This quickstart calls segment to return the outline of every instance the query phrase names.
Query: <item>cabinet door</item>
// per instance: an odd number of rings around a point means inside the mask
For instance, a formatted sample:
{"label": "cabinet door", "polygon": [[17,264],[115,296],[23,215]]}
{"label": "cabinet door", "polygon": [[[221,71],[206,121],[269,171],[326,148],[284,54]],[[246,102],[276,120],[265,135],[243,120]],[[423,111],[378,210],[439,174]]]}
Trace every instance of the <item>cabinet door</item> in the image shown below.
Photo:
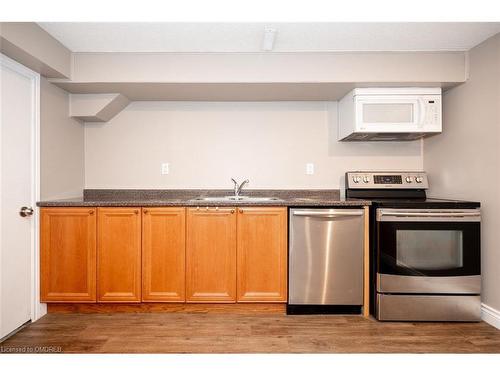
{"label": "cabinet door", "polygon": [[146,302],[185,302],[185,208],[143,208],[142,227],[142,300]]}
{"label": "cabinet door", "polygon": [[236,214],[234,208],[209,209],[197,208],[188,209],[187,220],[186,277],[186,301],[191,302],[236,302]]}
{"label": "cabinet door", "polygon": [[40,248],[41,272],[41,302],[96,302],[96,208],[41,208],[41,215]]}
{"label": "cabinet door", "polygon": [[98,274],[98,302],[140,302],[141,298],[141,221],[140,208],[98,208],[98,260],[97,264]]}
{"label": "cabinet door", "polygon": [[280,207],[276,208],[253,207],[238,209],[237,240],[237,288],[238,302],[286,302],[287,298],[287,209]]}

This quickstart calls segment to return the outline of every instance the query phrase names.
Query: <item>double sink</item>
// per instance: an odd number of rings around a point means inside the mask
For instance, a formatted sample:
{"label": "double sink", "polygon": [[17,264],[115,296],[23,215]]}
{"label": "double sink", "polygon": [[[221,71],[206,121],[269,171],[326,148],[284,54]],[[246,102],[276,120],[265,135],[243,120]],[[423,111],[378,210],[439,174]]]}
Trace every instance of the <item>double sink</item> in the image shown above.
{"label": "double sink", "polygon": [[201,197],[193,199],[193,201],[208,202],[253,202],[257,203],[262,202],[276,201],[280,201],[280,199],[275,197],[260,197],[240,196],[222,196],[218,197]]}
{"label": "double sink", "polygon": [[249,181],[248,179],[240,183],[238,183],[234,178],[230,178],[234,184],[234,195],[230,196],[199,197],[192,200],[194,201],[201,202],[219,202],[224,203],[231,202],[235,202],[246,203],[244,202],[253,203],[276,201],[280,201],[281,199],[274,197],[269,197],[245,196],[240,194],[243,188]]}

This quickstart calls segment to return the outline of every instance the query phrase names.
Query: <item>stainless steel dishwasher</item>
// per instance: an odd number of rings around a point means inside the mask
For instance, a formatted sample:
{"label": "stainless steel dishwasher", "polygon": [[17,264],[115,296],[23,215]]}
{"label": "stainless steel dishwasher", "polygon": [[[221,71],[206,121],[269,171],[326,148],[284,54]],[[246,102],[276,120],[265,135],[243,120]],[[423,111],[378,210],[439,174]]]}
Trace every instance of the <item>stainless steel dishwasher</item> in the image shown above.
{"label": "stainless steel dishwasher", "polygon": [[363,302],[363,260],[364,238],[364,210],[359,208],[347,209],[300,209],[290,209],[289,268],[289,295],[287,309],[287,313],[291,314],[312,313],[360,313]]}

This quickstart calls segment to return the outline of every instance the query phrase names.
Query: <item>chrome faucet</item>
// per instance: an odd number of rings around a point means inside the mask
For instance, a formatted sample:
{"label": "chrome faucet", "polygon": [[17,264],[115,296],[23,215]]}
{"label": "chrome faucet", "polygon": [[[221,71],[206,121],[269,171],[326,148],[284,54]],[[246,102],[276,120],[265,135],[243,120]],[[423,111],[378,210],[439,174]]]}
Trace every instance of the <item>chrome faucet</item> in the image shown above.
{"label": "chrome faucet", "polygon": [[239,197],[242,190],[245,185],[249,183],[249,180],[247,179],[240,184],[233,178],[231,178],[231,179],[234,184],[234,195],[235,197]]}

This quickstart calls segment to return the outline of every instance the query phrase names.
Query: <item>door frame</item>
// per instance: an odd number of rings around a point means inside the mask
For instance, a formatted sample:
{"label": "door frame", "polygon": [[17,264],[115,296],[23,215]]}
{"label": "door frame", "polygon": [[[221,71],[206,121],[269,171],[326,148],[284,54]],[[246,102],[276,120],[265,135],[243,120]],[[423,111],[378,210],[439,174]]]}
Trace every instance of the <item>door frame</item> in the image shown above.
{"label": "door frame", "polygon": [[31,222],[31,249],[30,253],[31,283],[31,304],[30,309],[31,321],[34,322],[47,313],[47,305],[40,302],[40,240],[39,229],[40,211],[36,204],[40,199],[40,74],[30,69],[1,53],[0,54],[0,64],[31,80],[31,86],[33,101],[32,105],[34,110],[31,117],[31,139],[32,161],[31,176],[33,183],[31,197],[29,202],[34,211]]}

